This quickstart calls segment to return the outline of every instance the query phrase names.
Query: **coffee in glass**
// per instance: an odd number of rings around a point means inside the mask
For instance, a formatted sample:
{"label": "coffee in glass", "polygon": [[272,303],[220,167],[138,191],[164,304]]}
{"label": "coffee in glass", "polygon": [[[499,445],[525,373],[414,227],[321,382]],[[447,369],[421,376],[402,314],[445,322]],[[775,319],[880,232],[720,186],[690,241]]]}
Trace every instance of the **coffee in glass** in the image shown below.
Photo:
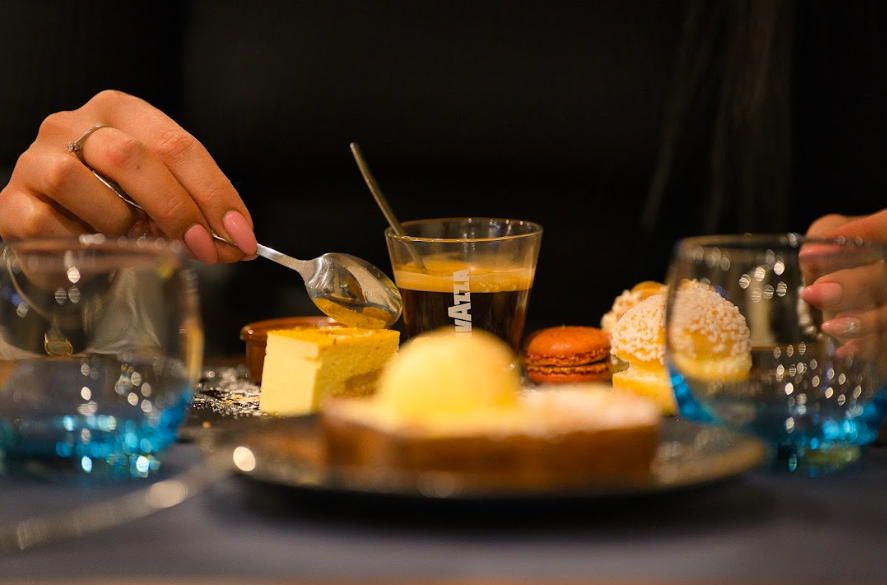
{"label": "coffee in glass", "polygon": [[402,295],[404,304],[403,312],[407,336],[441,328],[451,328],[458,334],[469,335],[474,329],[484,329],[504,339],[517,351],[520,347],[543,229],[535,223],[515,220],[482,218],[455,218],[416,221],[403,224],[405,235],[396,235],[389,229],[386,233],[396,283]]}

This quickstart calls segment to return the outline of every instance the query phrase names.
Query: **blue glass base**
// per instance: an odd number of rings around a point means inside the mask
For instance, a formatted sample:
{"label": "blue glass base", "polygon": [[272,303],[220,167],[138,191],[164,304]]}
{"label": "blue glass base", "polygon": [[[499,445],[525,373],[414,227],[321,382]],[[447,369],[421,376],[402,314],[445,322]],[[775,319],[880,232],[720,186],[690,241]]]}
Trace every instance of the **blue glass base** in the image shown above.
{"label": "blue glass base", "polygon": [[768,446],[769,454],[768,465],[770,469],[817,476],[841,469],[859,460],[861,452],[860,447],[869,444],[876,439],[887,410],[887,387],[880,387],[865,405],[852,410],[808,409],[804,416],[800,416],[784,402],[756,400],[740,402],[719,402],[714,398],[704,404],[695,398],[682,375],[670,366],[670,378],[681,417],[708,424],[720,425],[761,438]]}
{"label": "blue glass base", "polygon": [[[36,476],[52,479],[108,479],[149,477],[159,469],[161,453],[176,440],[177,429],[184,416],[184,405],[177,405],[157,419],[124,420],[120,417],[70,416],[53,417],[12,424],[8,421],[0,421],[0,473],[7,475],[21,475]],[[105,418],[113,419],[110,429]]]}
{"label": "blue glass base", "polygon": [[840,470],[858,461],[861,456],[861,448],[856,445],[840,445],[825,449],[797,449],[781,447],[771,450],[768,467],[772,471],[797,473],[813,477],[824,475]]}

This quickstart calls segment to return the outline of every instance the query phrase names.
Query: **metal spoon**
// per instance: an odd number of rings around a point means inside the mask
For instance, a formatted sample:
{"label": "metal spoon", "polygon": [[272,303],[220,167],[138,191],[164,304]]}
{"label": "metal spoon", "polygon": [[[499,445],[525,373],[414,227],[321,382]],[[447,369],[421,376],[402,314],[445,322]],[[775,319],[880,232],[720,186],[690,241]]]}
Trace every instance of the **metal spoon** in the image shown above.
{"label": "metal spoon", "polygon": [[[407,235],[396,216],[387,199],[384,195],[380,186],[371,172],[367,163],[359,146],[356,142],[351,142],[350,148],[360,171],[370,191],[385,217],[395,234],[402,236]],[[420,269],[424,270],[425,267],[420,255],[410,243],[406,242],[407,249],[413,260]]]}
{"label": "metal spoon", "polygon": [[[339,253],[327,253],[315,259],[306,261],[297,259],[260,244],[257,250],[258,255],[296,271],[302,276],[309,296],[318,308],[325,314],[347,326],[367,328],[386,328],[396,322],[402,312],[402,298],[394,283],[380,270],[368,262],[351,255]],[[97,178],[126,203],[143,212],[143,208],[115,182],[90,169]],[[233,246],[235,244],[212,232],[213,238]]]}

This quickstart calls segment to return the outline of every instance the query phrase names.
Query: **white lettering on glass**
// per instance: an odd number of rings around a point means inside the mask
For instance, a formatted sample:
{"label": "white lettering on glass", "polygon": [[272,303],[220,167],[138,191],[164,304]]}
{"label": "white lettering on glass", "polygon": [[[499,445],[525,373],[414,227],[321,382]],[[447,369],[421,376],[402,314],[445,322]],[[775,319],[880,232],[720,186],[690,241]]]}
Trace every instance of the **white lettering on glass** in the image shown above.
{"label": "white lettering on glass", "polygon": [[454,320],[456,334],[471,334],[471,316],[470,312],[471,306],[470,298],[469,273],[468,269],[453,272],[453,289],[454,305],[448,308],[448,316]]}

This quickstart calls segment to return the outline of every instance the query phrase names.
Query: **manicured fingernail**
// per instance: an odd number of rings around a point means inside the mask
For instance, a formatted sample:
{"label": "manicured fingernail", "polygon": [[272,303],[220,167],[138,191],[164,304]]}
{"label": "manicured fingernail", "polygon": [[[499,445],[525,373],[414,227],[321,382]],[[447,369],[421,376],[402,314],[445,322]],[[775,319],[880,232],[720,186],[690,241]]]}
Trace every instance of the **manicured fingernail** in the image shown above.
{"label": "manicured fingernail", "polygon": [[833,244],[809,244],[803,246],[798,255],[801,260],[808,260],[835,257],[839,255],[841,251],[840,247]]}
{"label": "manicured fingernail", "polygon": [[861,330],[861,320],[851,317],[839,318],[823,322],[821,327],[822,331],[829,335],[836,337],[854,337],[858,336]]}
{"label": "manicured fingernail", "polygon": [[242,252],[248,256],[256,254],[257,248],[257,241],[252,229],[243,215],[236,211],[230,211],[223,217],[223,224],[229,235],[233,241]]}
{"label": "manicured fingernail", "polygon": [[822,308],[834,306],[840,302],[843,296],[842,286],[837,283],[822,283],[809,286],[801,290],[801,295],[804,301],[814,306]]}
{"label": "manicured fingernail", "polygon": [[206,228],[199,224],[195,224],[185,232],[183,239],[186,245],[193,255],[199,260],[209,264],[215,264],[218,260],[218,256],[212,238]]}

